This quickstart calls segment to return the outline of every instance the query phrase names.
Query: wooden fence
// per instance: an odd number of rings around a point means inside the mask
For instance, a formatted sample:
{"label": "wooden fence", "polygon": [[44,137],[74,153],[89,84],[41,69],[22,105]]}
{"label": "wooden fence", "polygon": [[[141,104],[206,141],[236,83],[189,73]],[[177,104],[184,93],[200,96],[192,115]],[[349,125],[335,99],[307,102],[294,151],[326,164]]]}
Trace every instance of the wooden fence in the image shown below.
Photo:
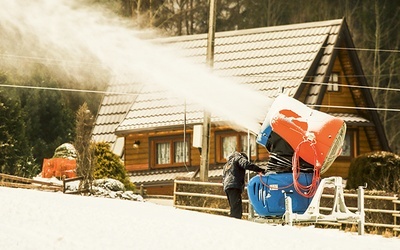
{"label": "wooden fence", "polygon": [[0,186],[2,186],[20,188],[35,189],[53,191],[63,191],[63,187],[61,184],[57,183],[35,180],[33,179],[16,176],[0,173]]}
{"label": "wooden fence", "polygon": [[[400,217],[400,201],[397,195],[388,196],[380,195],[364,195],[364,201],[365,205],[364,210],[366,219],[365,223],[365,227],[371,228],[375,228],[375,231],[380,231],[380,232],[389,230],[393,231],[393,234],[396,235],[400,232],[400,223],[398,223],[398,219],[396,219]],[[357,194],[353,194],[345,193],[344,196],[346,200],[346,204],[356,204]],[[353,212],[357,212],[358,208],[353,206],[348,206],[348,209]],[[323,194],[322,198],[332,199],[334,195]],[[356,224],[353,222],[341,222],[338,224]],[[330,209],[322,206],[321,210],[328,210]]]}
{"label": "wooden fence", "polygon": [[67,191],[66,187],[68,182],[76,181],[84,179],[82,177],[66,178],[62,178],[62,183],[57,182],[57,183],[49,181],[44,181],[27,178],[11,175],[0,173],[0,186],[19,188],[34,189],[50,191],[56,191],[54,192],[60,191],[67,194],[74,194],[79,193],[86,192],[86,190],[71,191]]}
{"label": "wooden fence", "polygon": [[65,178],[65,176],[62,177],[63,187],[63,193],[68,194],[74,194],[87,193],[91,190],[87,189],[80,189],[72,191],[68,191],[67,188],[67,183],[80,180],[79,181],[83,180],[83,176],[70,178]]}
{"label": "wooden fence", "polygon": [[[192,181],[178,180],[174,180],[174,190],[173,201],[174,207],[185,209],[205,212],[210,213],[227,215],[230,211],[226,195],[223,190],[222,183],[204,182]],[[243,211],[248,211],[248,207],[249,201],[246,194],[244,194],[243,205]],[[249,212],[244,212],[243,214],[244,218],[249,216]]]}
{"label": "wooden fence", "polygon": [[[173,202],[174,206],[178,208],[205,212],[210,213],[227,215],[229,212],[229,207],[226,196],[223,191],[221,183],[216,183],[180,180],[174,180],[174,191]],[[364,200],[365,206],[364,210],[365,214],[365,227],[369,229],[368,232],[382,233],[389,230],[395,237],[400,231],[400,201],[397,195],[388,196],[378,195],[364,195]],[[357,194],[344,193],[346,204],[351,212],[357,212]],[[334,195],[323,193],[321,201],[321,214],[324,211],[332,211],[328,204],[332,202]],[[343,227],[348,225],[353,226],[357,226],[357,222],[343,222],[341,221],[328,224],[332,226]],[[247,192],[244,192],[243,207],[243,211],[248,211],[249,202],[247,198]],[[247,218],[253,218],[251,208],[250,215],[246,212],[242,214]],[[321,224],[327,225],[328,223],[316,223]],[[277,221],[275,220],[264,220],[267,221]]]}

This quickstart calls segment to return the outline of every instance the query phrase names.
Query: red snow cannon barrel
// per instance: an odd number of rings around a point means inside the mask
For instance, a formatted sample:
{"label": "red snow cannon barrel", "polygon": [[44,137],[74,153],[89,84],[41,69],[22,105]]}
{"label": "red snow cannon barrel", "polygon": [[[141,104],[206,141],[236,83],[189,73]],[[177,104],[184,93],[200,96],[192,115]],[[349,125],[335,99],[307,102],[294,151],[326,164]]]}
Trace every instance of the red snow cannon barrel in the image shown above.
{"label": "red snow cannon barrel", "polygon": [[[267,131],[272,130],[283,138],[294,150],[296,155],[312,165],[316,168],[320,168],[321,173],[324,173],[331,165],[336,158],[340,154],[346,130],[346,126],[343,120],[319,111],[311,109],[302,103],[294,99],[284,95],[280,95],[274,101],[269,111],[262,127]],[[259,137],[263,132],[262,130]]]}

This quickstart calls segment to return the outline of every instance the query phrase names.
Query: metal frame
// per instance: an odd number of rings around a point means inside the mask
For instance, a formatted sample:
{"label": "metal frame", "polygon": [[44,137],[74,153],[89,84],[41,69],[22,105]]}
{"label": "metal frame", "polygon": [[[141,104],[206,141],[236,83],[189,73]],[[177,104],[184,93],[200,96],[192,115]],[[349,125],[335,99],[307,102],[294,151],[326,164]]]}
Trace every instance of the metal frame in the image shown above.
{"label": "metal frame", "polygon": [[[359,227],[359,233],[360,235],[364,234],[365,217],[364,210],[364,188],[359,186],[358,205],[358,210],[355,214],[349,210],[345,204],[343,189],[342,178],[340,177],[330,177],[322,179],[314,196],[307,210],[302,214],[292,213],[292,200],[290,196],[285,193],[285,212],[283,216],[285,224],[293,225],[293,222],[312,222],[316,223],[321,221],[325,222],[354,221],[358,223]],[[325,186],[334,185],[335,190],[333,204],[332,208],[329,214],[320,214],[320,202]]]}

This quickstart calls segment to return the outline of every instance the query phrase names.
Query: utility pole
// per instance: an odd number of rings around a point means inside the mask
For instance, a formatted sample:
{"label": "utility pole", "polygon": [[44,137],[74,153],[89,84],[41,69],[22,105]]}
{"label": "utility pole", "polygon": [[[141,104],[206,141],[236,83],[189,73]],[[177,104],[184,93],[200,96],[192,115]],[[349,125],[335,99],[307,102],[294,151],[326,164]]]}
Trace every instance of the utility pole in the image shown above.
{"label": "utility pole", "polygon": [[[202,147],[201,153],[200,172],[200,181],[208,181],[209,159],[210,143],[210,139],[211,117],[210,112],[205,110],[204,113],[203,124]],[[207,48],[207,63],[212,70],[214,62],[214,44],[215,38],[216,16],[216,0],[210,0],[209,19],[208,33]]]}
{"label": "utility pole", "polygon": [[[251,155],[252,157],[251,151],[252,153],[251,142],[251,137],[250,130],[247,130],[247,154],[249,158],[248,160],[251,161]],[[248,208],[248,219],[251,220],[254,218],[254,210],[252,205],[249,201]],[[249,182],[250,178],[250,171],[247,170],[247,183]]]}

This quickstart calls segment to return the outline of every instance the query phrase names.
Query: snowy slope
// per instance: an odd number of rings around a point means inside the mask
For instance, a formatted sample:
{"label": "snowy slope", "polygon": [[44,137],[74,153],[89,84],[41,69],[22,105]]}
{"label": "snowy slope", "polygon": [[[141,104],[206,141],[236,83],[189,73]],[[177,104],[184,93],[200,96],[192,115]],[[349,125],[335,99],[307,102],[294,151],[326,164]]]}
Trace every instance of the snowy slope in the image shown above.
{"label": "snowy slope", "polygon": [[361,236],[336,230],[318,229],[311,227],[304,227],[274,226],[201,213],[176,209],[172,207],[159,205],[151,203],[78,196],[30,190],[8,188],[0,187],[0,212],[2,216],[0,222],[0,249],[178,249],[186,249],[190,250],[201,249],[286,249],[308,250],[313,249],[399,249],[400,239],[396,238],[384,238],[380,236]]}

